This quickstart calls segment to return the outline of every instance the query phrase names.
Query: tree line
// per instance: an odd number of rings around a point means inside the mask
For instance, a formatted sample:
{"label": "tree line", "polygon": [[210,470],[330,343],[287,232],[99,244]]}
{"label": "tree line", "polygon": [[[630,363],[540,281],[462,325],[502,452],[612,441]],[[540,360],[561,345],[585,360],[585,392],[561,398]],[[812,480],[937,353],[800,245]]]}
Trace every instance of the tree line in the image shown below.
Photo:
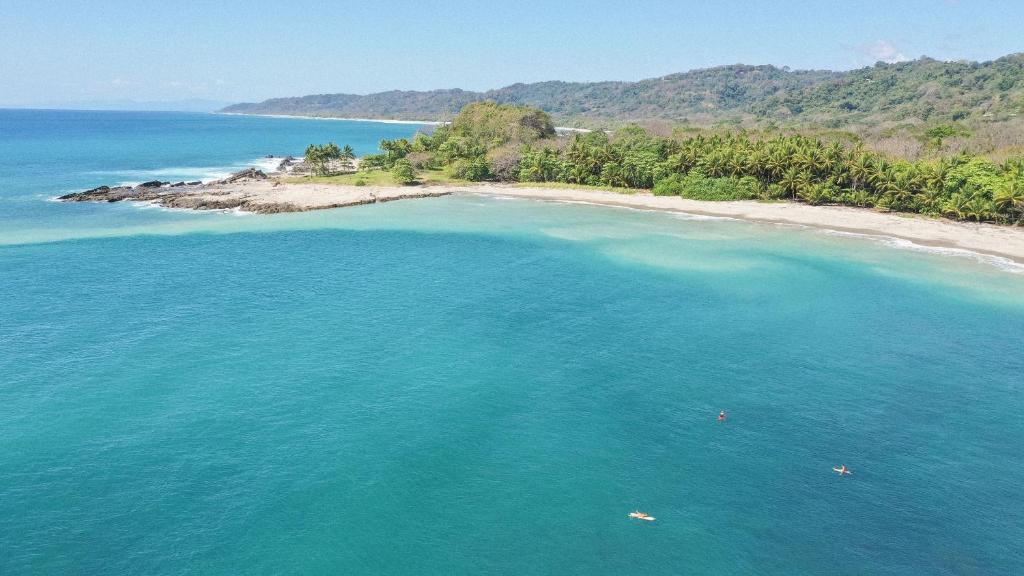
{"label": "tree line", "polygon": [[925,214],[965,220],[1024,225],[1024,159],[1016,158],[1000,163],[968,154],[918,161],[895,160],[859,145],[795,135],[769,135],[743,132],[706,134],[681,132],[671,137],[653,136],[638,126],[629,126],[612,133],[597,131],[556,138],[548,115],[538,110],[489,102],[468,105],[450,125],[440,127],[432,134],[418,133],[413,139],[383,140],[380,154],[363,158],[363,166],[391,169],[400,162],[418,170],[444,169],[454,178],[475,181],[544,182],[652,190],[655,194],[676,195],[699,199],[742,199],[791,200],[815,205],[837,204]]}

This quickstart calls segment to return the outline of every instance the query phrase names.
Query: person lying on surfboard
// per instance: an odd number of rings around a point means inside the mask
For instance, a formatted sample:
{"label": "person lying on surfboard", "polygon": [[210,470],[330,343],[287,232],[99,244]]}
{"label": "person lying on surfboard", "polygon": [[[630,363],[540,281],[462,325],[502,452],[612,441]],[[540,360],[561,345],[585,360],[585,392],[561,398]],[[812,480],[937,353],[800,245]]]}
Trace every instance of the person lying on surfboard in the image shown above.
{"label": "person lying on surfboard", "polygon": [[645,513],[637,511],[629,513],[629,517],[632,518],[639,519],[647,521],[653,521],[656,519],[650,516]]}
{"label": "person lying on surfboard", "polygon": [[843,466],[837,468],[835,467],[832,469],[837,472],[840,476],[852,474],[852,473],[845,465],[841,465]]}

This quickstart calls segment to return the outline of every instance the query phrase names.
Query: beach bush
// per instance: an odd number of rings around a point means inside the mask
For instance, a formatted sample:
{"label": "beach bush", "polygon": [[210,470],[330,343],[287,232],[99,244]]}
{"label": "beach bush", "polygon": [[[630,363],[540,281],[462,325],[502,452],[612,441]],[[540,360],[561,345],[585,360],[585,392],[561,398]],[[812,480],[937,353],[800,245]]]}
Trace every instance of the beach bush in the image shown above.
{"label": "beach bush", "polygon": [[454,135],[476,143],[482,143],[488,148],[498,147],[510,142],[527,143],[555,136],[555,128],[550,116],[541,110],[524,106],[501,104],[491,101],[470,103],[463,107],[451,124],[451,130]]}
{"label": "beach bush", "polygon": [[365,155],[360,160],[360,169],[365,170],[385,169],[386,167],[387,159],[385,155],[381,154]]}
{"label": "beach bush", "polygon": [[517,146],[507,145],[487,153],[487,157],[490,163],[493,177],[497,180],[503,182],[514,182],[519,181],[520,175],[521,155]]}
{"label": "beach bush", "polygon": [[699,172],[692,172],[684,176],[676,174],[663,178],[656,183],[653,190],[654,195],[667,195],[680,196],[688,199],[717,201],[734,200],[744,200],[757,198],[759,194],[759,188],[757,180],[749,177],[737,178],[728,177],[710,178]]}
{"label": "beach bush", "polygon": [[426,152],[413,152],[406,156],[406,158],[413,167],[418,170],[436,170],[441,168],[441,163],[432,153]]}
{"label": "beach bush", "polygon": [[492,177],[490,166],[485,157],[481,156],[471,159],[462,159],[458,160],[452,165],[451,174],[454,178],[459,179],[473,181],[485,181]]}
{"label": "beach bush", "polygon": [[416,181],[416,173],[409,161],[403,158],[395,162],[391,170],[391,174],[397,183],[405,185],[411,184]]}

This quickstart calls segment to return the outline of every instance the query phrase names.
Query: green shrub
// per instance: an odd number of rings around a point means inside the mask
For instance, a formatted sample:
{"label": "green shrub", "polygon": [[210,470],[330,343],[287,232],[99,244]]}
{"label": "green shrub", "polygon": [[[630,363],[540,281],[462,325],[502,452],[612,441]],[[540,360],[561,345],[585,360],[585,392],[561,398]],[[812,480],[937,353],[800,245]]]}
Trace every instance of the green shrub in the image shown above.
{"label": "green shrub", "polygon": [[370,154],[362,157],[360,161],[360,169],[368,170],[377,169],[381,169],[386,167],[387,157],[382,154]]}
{"label": "green shrub", "polygon": [[472,159],[461,159],[456,161],[452,166],[452,176],[458,179],[473,181],[482,181],[490,179],[492,174],[490,165],[484,156],[480,156]]}
{"label": "green shrub", "polygon": [[710,178],[698,172],[691,172],[685,176],[674,174],[656,181],[653,191],[654,195],[675,195],[690,199],[718,201],[735,200],[744,200],[757,198],[761,189],[757,180],[751,177],[736,178],[730,177]]}
{"label": "green shrub", "polygon": [[416,174],[410,162],[404,158],[395,162],[395,163],[391,171],[393,178],[399,183],[405,185],[412,184],[416,179]]}
{"label": "green shrub", "polygon": [[777,183],[774,183],[767,186],[759,195],[760,198],[766,200],[779,200],[785,198],[789,195],[786,189]]}
{"label": "green shrub", "polygon": [[406,158],[415,169],[422,170],[435,170],[441,168],[441,163],[434,155],[428,152],[413,152],[406,156]]}
{"label": "green shrub", "polygon": [[685,177],[679,174],[672,174],[656,182],[652,191],[655,196],[678,196],[682,195],[685,185]]}

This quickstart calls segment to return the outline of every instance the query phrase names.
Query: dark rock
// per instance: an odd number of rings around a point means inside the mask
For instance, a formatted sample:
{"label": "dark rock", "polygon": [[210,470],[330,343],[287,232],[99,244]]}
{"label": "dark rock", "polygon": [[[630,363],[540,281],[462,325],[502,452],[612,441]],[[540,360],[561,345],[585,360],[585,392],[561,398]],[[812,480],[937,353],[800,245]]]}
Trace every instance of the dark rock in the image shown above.
{"label": "dark rock", "polygon": [[106,186],[101,186],[96,188],[85,191],[66,194],[58,197],[59,200],[84,201],[89,199],[89,197],[94,197],[104,195],[110,192],[110,187]]}
{"label": "dark rock", "polygon": [[171,183],[171,187],[181,187],[186,185],[187,184],[183,181],[179,181],[179,182],[172,184]]}
{"label": "dark rock", "polygon": [[187,182],[186,185],[191,186],[197,186],[202,184],[202,182],[200,181],[189,181],[191,182]]}
{"label": "dark rock", "polygon": [[111,188],[106,185],[96,188],[81,192],[69,194],[59,197],[60,200],[67,201],[117,201],[136,196],[143,191],[129,187],[117,187]]}
{"label": "dark rock", "polygon": [[153,188],[162,186],[164,183],[155,179],[154,181],[149,181],[138,185],[139,188]]}
{"label": "dark rock", "polygon": [[288,156],[282,160],[278,165],[276,169],[279,172],[284,172],[289,167],[296,164],[296,160],[293,156]]}
{"label": "dark rock", "polygon": [[267,174],[256,168],[252,167],[247,169],[237,172],[224,179],[217,182],[219,184],[228,184],[243,180],[262,180],[267,179]]}

